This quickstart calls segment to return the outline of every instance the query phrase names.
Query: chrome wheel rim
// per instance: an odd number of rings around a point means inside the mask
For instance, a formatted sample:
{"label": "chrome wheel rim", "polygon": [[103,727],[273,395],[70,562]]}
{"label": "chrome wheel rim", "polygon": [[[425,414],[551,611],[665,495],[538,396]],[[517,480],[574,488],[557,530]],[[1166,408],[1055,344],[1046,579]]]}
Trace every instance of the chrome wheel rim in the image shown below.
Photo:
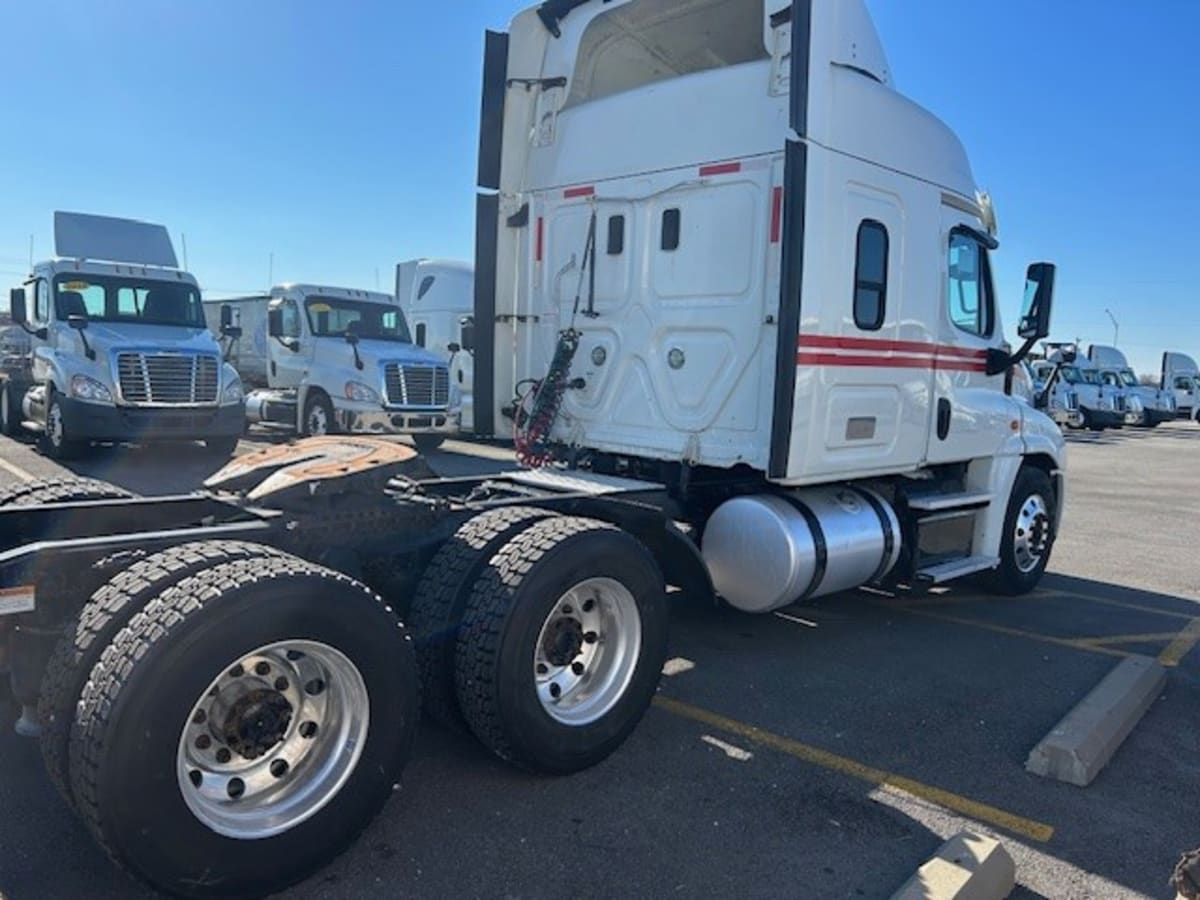
{"label": "chrome wheel rim", "polygon": [[1027,574],[1036,569],[1044,557],[1049,545],[1051,518],[1045,499],[1039,494],[1033,494],[1026,499],[1017,516],[1014,538],[1014,553],[1015,563],[1020,573]]}
{"label": "chrome wheel rim", "polygon": [[633,677],[639,656],[642,637],[640,615],[633,594],[620,582],[607,578],[593,578],[579,583],[560,597],[541,628],[534,652],[534,672],[537,695],[544,711],[559,724],[577,727],[595,722],[611,711],[624,695]]}
{"label": "chrome wheel rim", "polygon": [[64,438],[64,429],[61,410],[56,403],[51,405],[48,414],[47,430],[50,441],[53,446],[58,447],[62,445]]}
{"label": "chrome wheel rim", "polygon": [[323,436],[327,434],[328,430],[328,418],[324,407],[318,404],[312,407],[309,413],[308,420],[308,431],[310,435],[317,436]]}
{"label": "chrome wheel rim", "polygon": [[316,814],[337,795],[356,767],[365,744],[369,721],[369,696],[359,669],[338,649],[312,641],[292,640],[264,646],[233,661],[208,687],[192,709],[183,728],[177,750],[178,785],[189,810],[206,826],[222,836],[243,840],[264,839],[287,831]]}

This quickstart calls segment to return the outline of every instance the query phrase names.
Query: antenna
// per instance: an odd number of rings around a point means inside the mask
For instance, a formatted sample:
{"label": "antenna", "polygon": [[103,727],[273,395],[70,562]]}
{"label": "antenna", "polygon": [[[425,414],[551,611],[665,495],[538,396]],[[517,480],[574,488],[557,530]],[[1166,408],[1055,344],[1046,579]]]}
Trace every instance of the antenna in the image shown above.
{"label": "antenna", "polygon": [[1119,324],[1112,312],[1107,308],[1104,310],[1112,322],[1114,329],[1113,347],[1119,347]]}

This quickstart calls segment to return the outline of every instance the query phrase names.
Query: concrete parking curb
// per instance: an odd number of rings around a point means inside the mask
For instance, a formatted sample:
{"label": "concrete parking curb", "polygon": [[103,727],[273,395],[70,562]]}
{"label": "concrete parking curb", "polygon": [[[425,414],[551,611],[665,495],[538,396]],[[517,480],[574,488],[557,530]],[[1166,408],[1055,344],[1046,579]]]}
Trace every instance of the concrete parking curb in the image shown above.
{"label": "concrete parking curb", "polygon": [[1155,660],[1145,656],[1131,656],[1120,663],[1073,709],[1054,728],[1030,753],[1025,768],[1029,772],[1084,787],[1090,783],[1111,758],[1162,690],[1166,680],[1166,669]]}
{"label": "concrete parking curb", "polygon": [[997,840],[969,831],[963,831],[948,840],[931,859],[922,865],[898,892],[893,895],[892,900],[1000,900],[1009,896],[1015,887],[1015,865],[1010,855]]}

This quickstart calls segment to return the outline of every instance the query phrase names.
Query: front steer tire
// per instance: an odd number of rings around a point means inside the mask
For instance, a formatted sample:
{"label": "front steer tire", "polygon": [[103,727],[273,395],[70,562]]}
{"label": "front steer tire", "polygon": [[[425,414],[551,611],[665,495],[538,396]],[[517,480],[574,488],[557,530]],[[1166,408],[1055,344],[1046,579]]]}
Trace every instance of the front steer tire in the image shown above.
{"label": "front steer tire", "polygon": [[[416,665],[407,633],[392,611],[368,588],[338,573],[287,556],[225,563],[177,583],[140,611],[104,651],[78,704],[71,743],[73,790],[84,822],[117,863],[151,886],[182,897],[251,897],[282,890],[322,868],[355,840],[392,794],[411,750],[419,712]],[[272,712],[248,711],[237,697],[238,684],[256,696],[293,689],[275,671],[242,670],[241,662],[280,646],[319,646],[346,661],[357,676],[329,666],[322,677],[304,682],[304,694],[328,697],[320,728],[307,731],[309,713],[294,705],[291,718],[265,699]],[[302,797],[326,768],[301,762],[276,776],[276,754],[297,736],[318,741],[328,735],[334,742],[325,746],[335,760],[347,759],[344,780],[321,781],[323,802],[302,807],[308,817],[296,818],[279,797]],[[237,750],[231,761],[218,755],[201,782],[229,799],[227,812],[250,817],[229,837],[192,811],[200,796],[185,756],[195,746],[204,753]],[[271,760],[271,781],[250,804],[219,765],[246,766],[258,759]],[[338,715],[368,722],[357,744],[345,737]],[[356,681],[363,704],[340,704],[342,686]],[[190,737],[197,722],[213,723],[213,736],[202,745]],[[285,742],[271,746],[262,723],[269,718]],[[288,649],[287,658],[302,667],[312,656]],[[233,702],[218,716],[227,689]],[[228,733],[256,743],[241,746]],[[211,692],[232,678],[235,686]],[[241,706],[242,718],[228,721]],[[196,714],[209,707],[208,718]]]}
{"label": "front steer tire", "polygon": [[[571,774],[599,763],[619,747],[640,721],[655,694],[666,656],[668,613],[663,576],[650,552],[635,537],[611,525],[583,518],[557,517],[531,525],[498,550],[475,585],[464,613],[455,659],[456,690],[461,712],[477,738],[497,756],[529,771],[551,774]],[[622,645],[633,646],[634,630],[638,636],[631,671],[611,683],[622,685],[610,703],[592,707],[596,714],[570,723],[550,714],[538,689],[554,691],[535,662],[537,651],[550,645],[557,655],[549,674],[569,685],[556,701],[577,697],[586,709],[588,687],[578,694],[572,684],[586,686],[594,671],[584,666],[576,682],[568,673],[581,637],[584,654],[614,647],[618,658],[629,659],[618,651]],[[620,628],[587,627],[588,617],[603,606],[587,587],[602,582],[626,600]],[[605,682],[598,663],[595,686]],[[593,613],[586,612],[590,600]]]}
{"label": "front steer tire", "polygon": [[94,667],[104,650],[120,630],[152,599],[174,584],[214,566],[238,560],[278,557],[282,554],[273,548],[248,542],[213,540],[180,545],[134,561],[125,559],[123,570],[116,571],[121,559],[104,560],[92,569],[111,577],[88,594],[89,598],[67,623],[46,667],[38,707],[38,716],[41,729],[39,744],[46,770],[53,784],[69,805],[74,805],[70,784],[69,751],[71,729],[76,705]]}
{"label": "front steer tire", "polygon": [[[1008,596],[1020,596],[1033,591],[1040,581],[1047,567],[1057,532],[1057,501],[1051,478],[1044,470],[1026,464],[1019,471],[1014,483],[1007,508],[1001,535],[1000,565],[983,579],[983,585],[992,593]],[[1021,543],[1041,550],[1035,554],[1018,550]],[[1031,516],[1027,512],[1040,507],[1045,515]]]}

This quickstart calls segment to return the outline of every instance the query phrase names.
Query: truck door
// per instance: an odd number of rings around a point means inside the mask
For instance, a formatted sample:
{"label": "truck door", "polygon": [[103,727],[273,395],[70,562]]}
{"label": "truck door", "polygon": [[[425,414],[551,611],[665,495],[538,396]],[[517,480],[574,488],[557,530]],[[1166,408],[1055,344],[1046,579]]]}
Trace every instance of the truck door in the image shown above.
{"label": "truck door", "polygon": [[997,313],[988,243],[993,243],[979,231],[978,220],[949,206],[943,206],[941,251],[941,302],[937,316],[932,419],[927,457],[930,463],[962,461],[995,455],[1011,434],[1011,423],[1017,414],[1014,400],[1005,394],[1005,374],[987,375],[986,366],[987,350],[1004,345],[1003,331]]}
{"label": "truck door", "polygon": [[[274,301],[282,311],[283,339],[270,339],[269,343],[271,387],[279,389],[297,389],[308,374],[315,341],[302,322],[302,314],[296,301],[288,296]],[[289,341],[295,350],[290,349],[284,343]]]}
{"label": "truck door", "polygon": [[44,341],[35,334],[30,335],[32,359],[32,375],[35,383],[43,383],[50,379],[53,371],[52,362],[53,357],[54,325],[51,304],[49,282],[44,276],[30,283],[27,297],[33,299],[30,308],[30,329],[35,332],[45,328],[48,336]]}

